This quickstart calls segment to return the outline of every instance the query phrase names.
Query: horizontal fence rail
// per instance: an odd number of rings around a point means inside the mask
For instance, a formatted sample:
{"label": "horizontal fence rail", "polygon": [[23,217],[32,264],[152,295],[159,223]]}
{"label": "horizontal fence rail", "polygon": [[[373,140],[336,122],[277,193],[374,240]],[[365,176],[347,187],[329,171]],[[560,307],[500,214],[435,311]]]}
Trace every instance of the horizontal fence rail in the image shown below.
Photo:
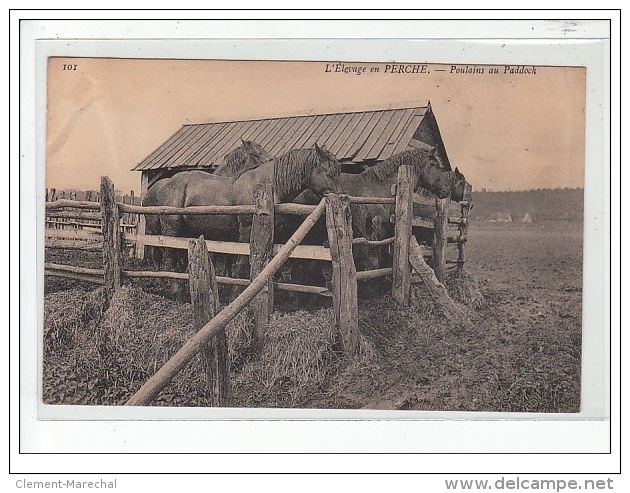
{"label": "horizontal fence rail", "polygon": [[91,269],[52,263],[45,263],[45,274],[77,280],[81,281],[85,281],[102,285],[104,284],[104,269]]}
{"label": "horizontal fence rail", "polygon": [[[90,282],[102,285],[103,283],[104,269],[97,269],[77,267],[68,265],[51,263],[45,263],[45,273],[49,275]],[[189,280],[189,274],[176,272],[162,271],[135,271],[123,270],[121,272],[124,277],[131,278],[179,279],[180,280]],[[318,286],[304,285],[288,283],[274,282],[273,284],[275,289],[292,292],[323,295],[324,296],[330,296],[332,292],[327,288]],[[246,287],[252,282],[248,279],[243,279],[220,276],[216,276],[217,282],[220,284]],[[368,277],[378,277],[378,275]],[[377,273],[379,271],[371,271]]]}
{"label": "horizontal fence rail", "polygon": [[163,206],[139,206],[124,204],[118,204],[120,213],[134,213],[148,215],[240,215],[253,214],[255,210],[255,205],[205,206],[179,207]]}
{"label": "horizontal fence rail", "polygon": [[[428,229],[434,229],[435,227],[435,220],[431,219],[427,219],[422,217],[414,217],[412,221],[412,226],[415,227],[420,227]],[[395,217],[394,215],[392,223],[393,222],[395,222]]]}
{"label": "horizontal fence rail", "polygon": [[383,268],[379,269],[363,271],[359,271],[355,274],[358,281],[362,281],[381,277],[390,276],[392,275],[393,269],[391,268]]}
{"label": "horizontal fence rail", "polygon": [[73,229],[69,230],[65,229],[45,229],[45,237],[47,238],[77,240],[102,242],[102,234],[100,231],[77,229]]}
{"label": "horizontal fence rail", "polygon": [[274,204],[274,212],[276,213],[298,215],[302,215],[306,216],[313,212],[317,206],[315,205],[285,203],[279,204]]}
{"label": "horizontal fence rail", "polygon": [[387,238],[382,240],[369,240],[363,237],[359,237],[357,238],[353,238],[352,245],[356,245],[379,246],[383,246],[391,244],[394,242],[394,237]]}
{"label": "horizontal fence rail", "polygon": [[74,208],[100,211],[101,207],[100,203],[96,202],[78,201],[63,199],[58,201],[50,202],[46,202],[45,206],[47,210],[53,210],[67,208]]}
{"label": "horizontal fence rail", "polygon": [[53,212],[47,212],[46,217],[48,219],[72,219],[81,220],[98,221],[100,224],[101,218],[100,212],[85,211],[85,212],[73,210],[69,211],[65,210],[56,210]]}
{"label": "horizontal fence rail", "polygon": [[395,197],[370,197],[350,196],[350,202],[357,204],[374,204],[395,205]]}
{"label": "horizontal fence rail", "polygon": [[[130,241],[140,241],[146,246],[164,247],[187,250],[190,238],[164,236],[162,235],[138,235],[134,233],[123,233],[123,239]],[[238,255],[250,255],[250,244],[239,242],[226,242],[211,240],[204,240],[209,251],[215,253]],[[331,259],[329,249],[322,246],[310,245],[298,245],[291,255],[291,258],[330,261]],[[281,245],[274,245],[274,254],[283,246]]]}
{"label": "horizontal fence rail", "polygon": [[[254,214],[255,210],[255,205],[249,205],[201,206],[181,207],[161,206],[139,206],[119,203],[118,206],[121,213],[132,213],[150,215],[223,215],[227,214],[234,215],[241,215]],[[283,203],[274,205],[275,211],[279,213],[299,215],[308,215],[318,206],[314,205],[299,204],[289,203]],[[395,198],[369,197],[350,197],[350,202],[358,204],[394,204]]]}

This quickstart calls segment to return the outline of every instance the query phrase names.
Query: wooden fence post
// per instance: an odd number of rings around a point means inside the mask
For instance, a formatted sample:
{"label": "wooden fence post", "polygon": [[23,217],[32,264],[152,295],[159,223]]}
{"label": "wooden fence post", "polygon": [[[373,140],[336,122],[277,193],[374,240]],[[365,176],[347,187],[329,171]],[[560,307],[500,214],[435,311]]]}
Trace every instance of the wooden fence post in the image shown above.
{"label": "wooden fence post", "polygon": [[[132,241],[130,253],[130,258],[137,258],[137,243]],[[128,214],[127,216],[128,218],[127,223],[133,224],[137,226],[137,222],[138,214]],[[131,190],[129,204],[131,205],[135,205],[135,199],[133,190]],[[134,231],[135,233],[135,228]]]}
{"label": "wooden fence post", "polygon": [[[269,183],[263,183],[256,186],[254,190],[255,204],[256,209],[253,215],[250,240],[250,280],[254,280],[269,262],[273,256],[274,226],[274,195],[273,186]],[[274,305],[273,280],[270,278],[259,294],[251,301],[251,310],[254,320],[254,342],[260,349],[264,343],[263,327],[268,324]]]}
{"label": "wooden fence post", "polygon": [[[122,219],[123,223],[127,223],[129,222],[128,220],[129,214],[127,213],[122,213],[121,216],[121,221]],[[130,204],[129,200],[129,196],[125,194],[121,198],[121,202],[124,204]]]}
{"label": "wooden fence post", "polygon": [[459,227],[458,250],[458,257],[457,270],[458,274],[462,274],[463,272],[465,261],[465,245],[467,241],[467,235],[469,227],[469,216],[471,207],[472,195],[472,187],[470,184],[466,184],[464,196],[464,201],[460,202],[461,214]]}
{"label": "wooden fence post", "polygon": [[332,261],[332,286],[334,311],[341,333],[344,352],[351,356],[356,353],[358,341],[358,303],[356,270],[352,253],[352,242],[353,236],[351,219],[350,198],[346,195],[328,194],[327,198],[326,217],[328,236]]}
{"label": "wooden fence post", "polygon": [[[141,179],[141,204],[145,206],[144,201],[148,191],[149,178],[147,173],[143,171]],[[144,214],[140,214],[137,226],[136,231],[138,235],[144,235],[146,231],[146,218]],[[145,246],[141,241],[136,241],[135,246],[136,244],[136,258],[139,260],[143,260],[145,256]]]}
{"label": "wooden fence post", "polygon": [[432,265],[438,280],[442,283],[444,282],[446,262],[446,252],[448,225],[449,197],[442,199],[436,199],[436,213],[433,248]]}
{"label": "wooden fence post", "polygon": [[[215,316],[220,310],[217,284],[214,267],[210,258],[203,236],[189,242],[189,281],[191,301],[193,308],[195,327],[198,331]],[[228,348],[226,333],[222,330],[206,343],[201,346],[200,354],[205,367],[207,387],[210,406],[224,406],[228,405],[230,398],[229,365]]]}
{"label": "wooden fence post", "polygon": [[411,273],[409,261],[409,243],[412,232],[413,208],[413,197],[414,171],[411,166],[401,166],[398,171],[398,184],[396,188],[395,223],[395,240],[394,238],[392,296],[398,303],[405,305],[409,302],[411,282]]}
{"label": "wooden fence post", "polygon": [[103,247],[104,275],[105,287],[107,299],[111,300],[115,290],[121,286],[121,242],[119,221],[120,217],[118,206],[115,199],[114,186],[110,179],[106,176],[101,178],[100,194],[101,198],[102,229],[104,242]]}

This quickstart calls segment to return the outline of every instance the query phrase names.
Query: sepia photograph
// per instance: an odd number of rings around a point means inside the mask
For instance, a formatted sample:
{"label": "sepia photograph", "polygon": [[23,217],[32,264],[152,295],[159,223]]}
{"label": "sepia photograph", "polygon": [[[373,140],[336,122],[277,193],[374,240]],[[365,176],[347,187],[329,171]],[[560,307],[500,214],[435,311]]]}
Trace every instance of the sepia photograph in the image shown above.
{"label": "sepia photograph", "polygon": [[41,487],[49,473],[58,485],[139,490],[150,480],[181,489],[187,482],[249,480],[258,490],[267,479],[274,490],[302,488],[295,473],[308,474],[311,486],[356,488],[356,476],[367,475],[368,489],[392,488],[394,472],[405,487],[440,489],[509,488],[544,479],[591,488],[587,474],[609,474],[594,480],[611,486],[619,469],[620,323],[617,318],[618,162],[617,48],[610,39],[619,21],[593,18],[605,15],[571,10],[577,19],[478,19],[409,18],[392,11],[389,19],[280,19],[281,11],[247,12],[248,18],[232,19],[235,11],[189,12],[198,19],[134,19],[125,12],[103,11],[104,19],[83,19],[84,13],[12,11],[10,195],[10,245],[20,258],[10,259],[10,474],[16,488]]}
{"label": "sepia photograph", "polygon": [[365,410],[396,411],[398,417],[414,411],[578,414],[582,409],[586,68],[582,66],[410,62],[189,59],[49,56],[46,65],[45,193],[41,402],[45,407],[84,406],[143,406],[188,408]]}

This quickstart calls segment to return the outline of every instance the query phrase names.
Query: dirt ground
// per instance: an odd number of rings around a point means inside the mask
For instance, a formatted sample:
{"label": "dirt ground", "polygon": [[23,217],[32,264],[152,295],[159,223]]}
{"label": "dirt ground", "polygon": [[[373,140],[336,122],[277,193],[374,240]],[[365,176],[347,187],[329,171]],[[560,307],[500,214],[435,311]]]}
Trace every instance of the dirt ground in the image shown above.
{"label": "dirt ground", "polygon": [[[250,382],[246,373],[235,376],[236,405],[274,407],[402,409],[456,411],[579,412],[580,406],[582,268],[582,232],[580,222],[550,221],[536,224],[472,223],[468,234],[467,259],[464,278],[449,278],[447,285],[454,299],[461,303],[473,323],[469,327],[448,325],[438,308],[418,287],[414,287],[411,306],[401,308],[387,295],[360,300],[360,331],[372,353],[355,361],[347,361],[332,350],[324,358],[328,366],[300,392],[288,388],[291,378],[285,375],[272,382]],[[88,381],[79,382],[78,371],[49,352],[44,357],[44,401],[48,403],[98,403],[84,399],[95,384]],[[73,281],[50,277],[45,280],[46,304],[51,305],[65,293],[82,292],[96,287]],[[307,311],[278,317],[279,324],[304,326],[307,334],[309,317],[313,316],[322,327],[326,325],[329,309],[324,301],[321,307],[311,307],[312,316]],[[99,404],[114,404],[133,392],[134,388],[124,388],[122,393],[108,403],[106,391]],[[67,253],[47,252],[48,261],[68,264]],[[243,373],[248,367],[252,375],[262,375],[264,368],[251,362],[239,368]],[[144,281],[143,289],[150,293],[160,292],[159,284]],[[59,386],[68,387],[67,380],[78,380],[59,400]],[[80,263],[86,267],[100,267],[97,256]],[[185,391],[192,402],[171,401],[170,405],[192,405],[194,391]]]}
{"label": "dirt ground", "polygon": [[[400,331],[386,347],[384,361],[387,377],[393,384],[383,395],[384,399],[377,396],[366,406],[432,410],[540,412],[579,412],[580,406],[582,272],[582,233],[580,224],[562,221],[534,225],[489,223],[471,226],[468,237],[466,272],[477,284],[485,302],[469,311],[474,329],[446,326],[439,317],[432,323],[420,323],[416,332],[411,326]],[[452,282],[449,287],[453,292],[456,288]]]}

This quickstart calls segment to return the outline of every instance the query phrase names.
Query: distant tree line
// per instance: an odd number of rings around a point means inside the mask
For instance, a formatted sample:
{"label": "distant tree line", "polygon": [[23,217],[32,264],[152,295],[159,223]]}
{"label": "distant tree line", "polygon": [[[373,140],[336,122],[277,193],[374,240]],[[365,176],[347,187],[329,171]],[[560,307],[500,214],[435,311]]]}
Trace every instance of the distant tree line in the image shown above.
{"label": "distant tree line", "polygon": [[499,192],[483,191],[473,191],[473,208],[470,214],[472,220],[485,221],[496,220],[499,215],[511,214],[513,221],[521,221],[525,214],[529,214],[534,222],[541,220],[560,220],[583,221],[584,192],[582,188],[576,189],[564,188],[562,189],[541,189],[525,191],[505,191]]}

